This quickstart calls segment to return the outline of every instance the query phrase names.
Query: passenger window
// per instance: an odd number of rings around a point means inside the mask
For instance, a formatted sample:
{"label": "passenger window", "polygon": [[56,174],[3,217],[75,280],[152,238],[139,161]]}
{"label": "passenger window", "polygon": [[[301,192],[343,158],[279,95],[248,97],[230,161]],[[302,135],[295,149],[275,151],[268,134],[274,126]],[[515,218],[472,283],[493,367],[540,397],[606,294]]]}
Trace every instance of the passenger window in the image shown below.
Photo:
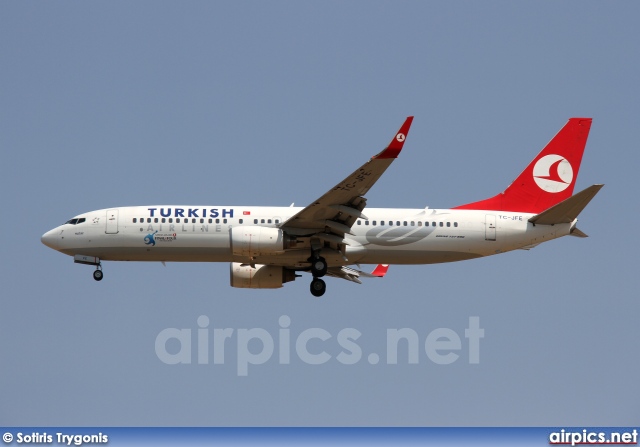
{"label": "passenger window", "polygon": [[456,222],[454,222],[454,227],[458,227],[458,223]]}
{"label": "passenger window", "polygon": [[254,219],[254,224],[258,224],[258,219]]}
{"label": "passenger window", "polygon": [[227,219],[223,219],[223,223],[226,224],[227,223]]}
{"label": "passenger window", "polygon": [[357,225],[361,225],[361,221],[359,219],[357,222]]}
{"label": "passenger window", "polygon": [[180,223],[180,218],[176,218],[176,223]]}
{"label": "passenger window", "polygon": [[166,218],[163,217],[161,220],[162,223],[165,223],[166,222]]}
{"label": "passenger window", "polygon": [[276,219],[275,222],[275,224],[279,224],[280,223],[279,219]]}
{"label": "passenger window", "polygon": [[213,220],[214,219],[209,218],[208,221],[209,224],[212,224]]}
{"label": "passenger window", "polygon": [[405,226],[407,226],[407,221],[404,221],[403,224]]}
{"label": "passenger window", "polygon": [[239,219],[239,223],[242,224],[243,224],[243,219]]}
{"label": "passenger window", "polygon": [[151,218],[147,218],[147,223],[151,223]]}
{"label": "passenger window", "polygon": [[372,221],[372,225],[375,226],[376,226],[376,221]]}
{"label": "passenger window", "polygon": [[137,222],[137,218],[133,218],[133,223],[136,223]]}
{"label": "passenger window", "polygon": [[415,226],[415,222],[413,221],[411,221],[410,225],[413,226]]}
{"label": "passenger window", "polygon": [[261,219],[261,223],[264,224],[265,223],[265,219]]}
{"label": "passenger window", "polygon": [[365,221],[365,226],[368,226],[369,225],[369,221]]}
{"label": "passenger window", "polygon": [[450,221],[449,223],[448,221],[446,224],[447,227],[450,227],[451,225]]}
{"label": "passenger window", "polygon": [[418,223],[418,226],[422,226],[422,222],[420,220]]}
{"label": "passenger window", "polygon": [[393,221],[389,221],[389,226],[393,226]]}
{"label": "passenger window", "polygon": [[154,220],[154,223],[158,223],[159,221],[158,217],[157,219],[156,217]]}
{"label": "passenger window", "polygon": [[445,226],[443,224],[443,222],[439,222],[439,226],[441,227]]}
{"label": "passenger window", "polygon": [[219,224],[220,223],[220,219],[218,217],[215,221],[216,224]]}
{"label": "passenger window", "polygon": [[432,222],[432,226],[435,227],[436,227],[436,222]]}
{"label": "passenger window", "polygon": [[383,226],[385,225],[385,221],[380,221],[380,225]]}
{"label": "passenger window", "polygon": [[272,222],[272,220],[270,219],[268,219],[267,223],[271,224]]}
{"label": "passenger window", "polygon": [[396,221],[396,226],[400,226],[401,225],[400,221]]}
{"label": "passenger window", "polygon": [[173,218],[169,218],[168,222],[169,220],[169,223],[173,223]]}

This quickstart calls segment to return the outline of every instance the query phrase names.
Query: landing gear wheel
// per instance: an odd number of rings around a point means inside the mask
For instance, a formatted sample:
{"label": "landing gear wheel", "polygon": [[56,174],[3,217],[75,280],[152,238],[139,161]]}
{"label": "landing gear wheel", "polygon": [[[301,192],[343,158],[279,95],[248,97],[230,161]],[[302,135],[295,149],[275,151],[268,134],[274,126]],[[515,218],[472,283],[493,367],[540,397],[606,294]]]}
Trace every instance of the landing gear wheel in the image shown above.
{"label": "landing gear wheel", "polygon": [[313,296],[318,297],[323,296],[326,290],[326,284],[322,279],[318,278],[314,278],[311,283],[310,286],[310,290]]}
{"label": "landing gear wheel", "polygon": [[99,281],[101,281],[103,278],[103,271],[98,269],[93,272],[93,276],[94,280]]}
{"label": "landing gear wheel", "polygon": [[323,277],[327,272],[328,268],[325,258],[321,257],[311,258],[311,272],[314,277],[317,278]]}

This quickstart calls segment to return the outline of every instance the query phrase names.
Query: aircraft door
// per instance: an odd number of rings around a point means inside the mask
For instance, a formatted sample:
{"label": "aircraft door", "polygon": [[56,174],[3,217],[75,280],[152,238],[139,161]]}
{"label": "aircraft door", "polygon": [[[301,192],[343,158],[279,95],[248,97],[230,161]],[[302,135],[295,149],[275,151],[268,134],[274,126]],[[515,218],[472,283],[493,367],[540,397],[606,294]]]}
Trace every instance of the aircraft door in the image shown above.
{"label": "aircraft door", "polygon": [[107,209],[106,230],[106,234],[116,234],[119,232],[118,227],[118,223],[119,209]]}
{"label": "aircraft door", "polygon": [[496,241],[496,219],[495,215],[486,215],[485,226],[485,240],[490,241]]}

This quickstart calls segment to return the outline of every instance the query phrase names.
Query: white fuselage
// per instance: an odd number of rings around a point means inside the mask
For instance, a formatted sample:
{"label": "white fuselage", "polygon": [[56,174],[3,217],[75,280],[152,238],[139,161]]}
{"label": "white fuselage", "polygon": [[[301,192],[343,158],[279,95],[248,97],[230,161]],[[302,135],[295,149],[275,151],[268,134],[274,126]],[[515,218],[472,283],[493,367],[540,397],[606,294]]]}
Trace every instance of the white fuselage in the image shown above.
{"label": "white fuselage", "polygon": [[[294,207],[187,206],[161,205],[97,210],[82,214],[45,234],[42,239],[46,245],[68,255],[85,255],[113,261],[212,262],[247,262],[246,258],[232,255],[230,240],[230,228],[237,226],[258,226],[275,228],[302,209]],[[534,214],[472,210],[366,208],[367,220],[359,218],[345,238],[347,244],[346,253],[328,252],[325,256],[330,265],[367,264],[426,264],[457,261],[491,255],[528,247],[569,234],[574,223],[535,226],[527,220]],[[302,237],[299,244],[280,253],[257,257],[251,261],[261,264],[303,267],[308,264],[309,247]]]}

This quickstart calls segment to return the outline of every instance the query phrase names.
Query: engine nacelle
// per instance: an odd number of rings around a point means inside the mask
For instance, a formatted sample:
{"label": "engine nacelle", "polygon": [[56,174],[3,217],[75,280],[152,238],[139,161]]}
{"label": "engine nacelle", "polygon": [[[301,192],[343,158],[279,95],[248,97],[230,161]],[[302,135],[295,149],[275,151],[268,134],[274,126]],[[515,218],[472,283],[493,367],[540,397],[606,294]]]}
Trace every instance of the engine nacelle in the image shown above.
{"label": "engine nacelle", "polygon": [[295,271],[280,266],[276,266],[256,264],[254,268],[249,265],[233,262],[230,265],[230,283],[232,287],[241,288],[281,288],[284,283],[295,280]]}
{"label": "engine nacelle", "polygon": [[237,256],[250,257],[254,257],[264,255],[271,255],[283,253],[285,248],[290,248],[292,241],[290,237],[283,233],[281,229],[277,228],[257,226],[249,226],[239,225],[231,228],[230,233],[230,243],[232,254]]}

